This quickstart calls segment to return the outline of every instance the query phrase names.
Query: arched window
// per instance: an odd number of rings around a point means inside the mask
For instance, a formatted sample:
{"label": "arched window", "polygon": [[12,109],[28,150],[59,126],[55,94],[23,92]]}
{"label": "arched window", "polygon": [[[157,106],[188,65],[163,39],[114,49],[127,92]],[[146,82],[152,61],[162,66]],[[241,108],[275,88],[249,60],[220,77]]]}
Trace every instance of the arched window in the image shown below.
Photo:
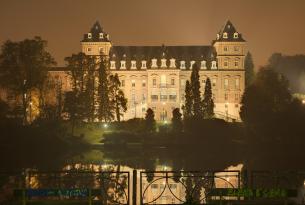
{"label": "arched window", "polygon": [[136,62],[137,61],[133,60],[131,62],[131,69],[136,69]]}
{"label": "arched window", "polygon": [[180,61],[180,67],[181,69],[185,69],[186,68],[185,65],[185,61]]}
{"label": "arched window", "polygon": [[126,69],[126,61],[120,61],[121,65],[120,66],[121,69]]}
{"label": "arched window", "polygon": [[161,67],[167,67],[166,63],[166,59],[164,58],[162,59],[161,60]]}
{"label": "arched window", "polygon": [[110,69],[115,69],[116,68],[115,65],[115,61],[110,61]]}
{"label": "arched window", "polygon": [[171,60],[170,58],[170,68],[175,68],[176,67],[175,60],[173,57]]}
{"label": "arched window", "polygon": [[159,67],[157,65],[157,59],[152,59],[152,66],[150,67],[155,68]]}
{"label": "arched window", "polygon": [[223,38],[227,39],[228,37],[228,35],[225,31],[223,34]]}

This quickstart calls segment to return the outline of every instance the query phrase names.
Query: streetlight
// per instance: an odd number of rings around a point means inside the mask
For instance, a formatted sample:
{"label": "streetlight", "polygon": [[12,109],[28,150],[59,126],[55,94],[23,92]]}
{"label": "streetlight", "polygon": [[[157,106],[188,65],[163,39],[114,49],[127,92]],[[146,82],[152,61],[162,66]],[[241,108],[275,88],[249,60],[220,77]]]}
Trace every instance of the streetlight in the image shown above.
{"label": "streetlight", "polygon": [[104,123],[103,126],[106,130],[108,128],[108,124],[106,123]]}

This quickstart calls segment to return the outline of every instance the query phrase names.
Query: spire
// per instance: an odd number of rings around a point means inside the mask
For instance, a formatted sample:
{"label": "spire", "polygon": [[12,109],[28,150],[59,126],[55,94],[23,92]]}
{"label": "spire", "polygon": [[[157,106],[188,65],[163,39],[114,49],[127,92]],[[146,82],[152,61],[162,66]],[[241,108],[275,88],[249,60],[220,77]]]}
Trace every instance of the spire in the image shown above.
{"label": "spire", "polygon": [[215,41],[213,42],[222,41],[229,41],[242,42],[246,41],[242,38],[242,34],[238,33],[236,29],[230,20],[227,20],[226,24],[223,27],[217,35],[217,37]]}
{"label": "spire", "polygon": [[82,42],[108,42],[110,41],[109,36],[109,34],[105,33],[103,30],[103,29],[98,21],[96,21],[93,25],[90,30],[87,34],[84,34],[84,38],[83,38]]}

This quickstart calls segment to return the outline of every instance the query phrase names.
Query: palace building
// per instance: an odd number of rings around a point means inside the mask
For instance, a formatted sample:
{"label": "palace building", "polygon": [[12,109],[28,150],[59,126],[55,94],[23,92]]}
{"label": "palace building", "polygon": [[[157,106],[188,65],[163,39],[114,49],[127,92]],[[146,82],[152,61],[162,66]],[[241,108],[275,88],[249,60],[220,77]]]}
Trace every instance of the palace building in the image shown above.
{"label": "palace building", "polygon": [[[242,36],[235,28],[231,22],[227,21],[210,45],[205,45],[175,46],[171,45],[151,46],[119,46],[115,45],[110,41],[109,34],[106,34],[98,22],[95,23],[88,33],[86,33],[81,41],[81,51],[87,55],[97,56],[98,57],[102,55],[109,61],[109,69],[112,74],[118,73],[121,83],[121,87],[128,101],[128,108],[122,119],[126,120],[134,118],[144,118],[148,108],[153,108],[156,120],[166,122],[171,120],[172,116],[172,110],[175,108],[182,108],[185,100],[185,85],[187,80],[190,80],[192,66],[196,63],[199,68],[201,96],[204,94],[205,83],[207,78],[210,78],[212,86],[212,92],[215,105],[214,111],[216,117],[228,120],[240,120],[239,114],[241,98],[245,88],[245,76],[244,63],[246,51],[245,41]],[[55,67],[48,69],[50,79],[59,83],[61,96],[64,92],[71,91],[71,81],[67,67]],[[7,101],[12,107],[16,107],[20,101],[20,96],[14,96],[8,91],[1,89],[0,98]],[[32,121],[40,113],[35,111],[35,107],[38,107],[38,101],[32,100],[30,104],[30,113],[29,121]],[[48,94],[48,101],[52,104],[56,104],[56,89]]]}
{"label": "palace building", "polygon": [[[245,87],[245,76],[244,63],[246,51],[245,42],[242,36],[235,28],[231,22],[227,21],[225,25],[217,35],[215,40],[209,45],[171,46],[173,45],[149,46],[121,46],[113,45],[107,33],[102,28],[98,22],[95,23],[88,33],[84,34],[83,40],[81,42],[81,51],[87,55],[99,56],[104,55],[109,61],[109,69],[112,74],[118,73],[121,83],[121,88],[124,92],[125,96],[128,100],[128,109],[122,119],[127,120],[133,118],[144,118],[147,108],[152,108],[155,113],[155,119],[159,121],[167,121],[171,119],[173,108],[182,108],[185,98],[185,82],[190,79],[192,65],[196,63],[200,68],[200,73],[201,93],[203,96],[206,79],[210,78],[212,86],[212,92],[215,105],[214,109],[216,117],[234,120],[239,120],[240,101]],[[65,91],[69,89],[69,80],[65,73],[64,69],[54,69],[49,71],[52,76],[60,76]]]}

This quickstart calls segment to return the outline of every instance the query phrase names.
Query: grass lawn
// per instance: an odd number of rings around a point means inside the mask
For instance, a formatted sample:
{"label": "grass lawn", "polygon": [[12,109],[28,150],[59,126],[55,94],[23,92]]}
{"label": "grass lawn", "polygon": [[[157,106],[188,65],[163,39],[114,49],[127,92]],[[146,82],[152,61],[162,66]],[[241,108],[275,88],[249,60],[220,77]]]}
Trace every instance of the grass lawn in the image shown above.
{"label": "grass lawn", "polygon": [[[103,134],[110,131],[103,127],[101,123],[84,123],[80,125],[76,125],[74,129],[74,136],[78,136],[79,137],[83,136],[83,140],[88,143],[91,144],[95,144],[100,142],[103,138]],[[65,126],[69,134],[70,132],[71,134],[71,125],[70,123],[66,123]]]}

